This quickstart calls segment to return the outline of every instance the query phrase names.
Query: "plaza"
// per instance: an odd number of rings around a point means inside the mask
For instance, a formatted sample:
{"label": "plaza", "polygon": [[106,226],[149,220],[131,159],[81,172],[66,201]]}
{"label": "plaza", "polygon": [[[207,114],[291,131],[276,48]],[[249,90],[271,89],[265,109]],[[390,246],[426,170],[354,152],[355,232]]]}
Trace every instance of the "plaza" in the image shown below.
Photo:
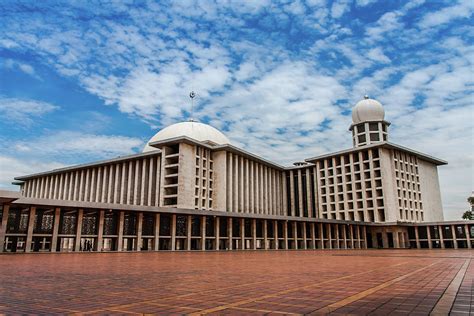
{"label": "plaza", "polygon": [[50,314],[80,313],[85,315],[94,314],[208,314],[212,315],[233,314],[259,315],[306,314],[362,315],[371,313],[375,315],[428,315],[431,311],[435,315],[467,315],[474,313],[474,261],[472,250],[387,250],[256,251],[212,252],[188,252],[94,253],[1,255],[0,262],[2,291],[0,291],[0,313],[33,314],[43,313]]}

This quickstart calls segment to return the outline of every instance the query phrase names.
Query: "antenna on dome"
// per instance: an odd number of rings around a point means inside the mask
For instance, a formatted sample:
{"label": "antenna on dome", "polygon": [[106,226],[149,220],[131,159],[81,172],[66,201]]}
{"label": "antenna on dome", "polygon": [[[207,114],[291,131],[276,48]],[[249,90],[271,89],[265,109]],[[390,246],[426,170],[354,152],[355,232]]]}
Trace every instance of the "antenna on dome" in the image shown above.
{"label": "antenna on dome", "polygon": [[194,117],[193,119],[194,111],[194,98],[196,97],[196,93],[193,91],[191,91],[189,95],[189,96],[191,99],[191,113],[189,121],[192,122],[194,122]]}
{"label": "antenna on dome", "polygon": [[366,93],[364,96],[364,99],[369,99],[369,97]]}

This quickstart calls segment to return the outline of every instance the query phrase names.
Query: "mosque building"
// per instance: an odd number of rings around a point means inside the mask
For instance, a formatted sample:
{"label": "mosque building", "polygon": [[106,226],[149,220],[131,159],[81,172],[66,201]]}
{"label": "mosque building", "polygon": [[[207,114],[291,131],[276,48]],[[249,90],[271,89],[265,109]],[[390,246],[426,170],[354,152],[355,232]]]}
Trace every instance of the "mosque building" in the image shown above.
{"label": "mosque building", "polygon": [[313,249],[419,248],[472,248],[474,244],[474,221],[444,222],[437,168],[448,163],[442,160],[393,143],[389,142],[389,122],[385,120],[384,107],[377,101],[366,97],[353,107],[351,127],[353,148],[306,159],[291,166],[283,166],[234,146],[223,133],[209,125],[193,121],[177,123],[163,129],[150,139],[142,153],[17,177],[20,192],[0,191],[0,252],[134,251],[182,250]]}

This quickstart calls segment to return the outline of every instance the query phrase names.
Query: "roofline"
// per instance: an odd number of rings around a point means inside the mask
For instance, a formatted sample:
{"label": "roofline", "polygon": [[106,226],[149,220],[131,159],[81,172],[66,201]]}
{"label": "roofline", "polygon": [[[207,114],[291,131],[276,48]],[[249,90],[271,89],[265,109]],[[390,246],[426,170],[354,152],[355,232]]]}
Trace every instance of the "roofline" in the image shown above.
{"label": "roofline", "polygon": [[388,142],[381,142],[379,143],[371,144],[359,147],[356,147],[336,152],[332,153],[325,154],[311,158],[305,159],[305,161],[313,163],[320,160],[349,153],[354,152],[360,151],[366,149],[381,147],[393,149],[397,149],[403,151],[413,154],[422,160],[430,162],[436,165],[445,165],[449,163],[444,160],[413,150],[403,146]]}
{"label": "roofline", "polygon": [[286,167],[273,162],[269,160],[254,154],[237,147],[231,144],[211,145],[205,142],[199,141],[194,139],[187,136],[180,136],[169,139],[153,142],[148,145],[158,148],[165,145],[183,143],[202,146],[213,151],[228,151],[234,153],[236,153],[251,159],[256,160],[264,164],[280,170],[286,170]]}
{"label": "roofline", "polygon": [[157,155],[161,155],[161,151],[157,150],[148,152],[135,154],[124,156],[120,156],[115,158],[97,161],[98,162],[87,163],[76,165],[55,169],[48,171],[37,173],[16,177],[15,176],[14,180],[22,181],[43,176],[57,174],[69,171],[79,170],[95,166],[100,166],[124,161],[133,160],[133,159],[145,157]]}

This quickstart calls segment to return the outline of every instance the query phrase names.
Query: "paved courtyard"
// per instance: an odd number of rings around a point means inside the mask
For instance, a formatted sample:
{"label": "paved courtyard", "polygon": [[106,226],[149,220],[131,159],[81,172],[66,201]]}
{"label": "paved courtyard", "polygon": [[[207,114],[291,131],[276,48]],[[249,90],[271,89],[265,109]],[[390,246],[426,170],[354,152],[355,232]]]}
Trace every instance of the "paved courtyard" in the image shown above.
{"label": "paved courtyard", "polygon": [[151,253],[113,253],[0,255],[0,314],[34,313],[55,314],[75,313],[92,314],[221,314],[259,315],[268,314],[324,314],[345,315],[349,314],[400,315],[425,315],[430,313],[446,315],[450,310],[453,316],[474,314],[474,251],[436,250],[330,250],[324,251],[279,251]]}

